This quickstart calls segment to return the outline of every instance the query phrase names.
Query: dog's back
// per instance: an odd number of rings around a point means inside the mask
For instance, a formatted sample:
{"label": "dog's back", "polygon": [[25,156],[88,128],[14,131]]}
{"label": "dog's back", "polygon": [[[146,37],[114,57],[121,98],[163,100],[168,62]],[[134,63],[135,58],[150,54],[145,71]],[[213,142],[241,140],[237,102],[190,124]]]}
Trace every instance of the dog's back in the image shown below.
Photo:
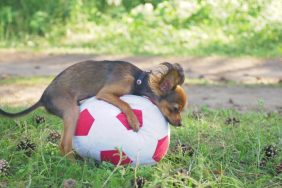
{"label": "dog's back", "polygon": [[66,69],[57,76],[47,88],[42,97],[44,101],[48,98],[53,98],[59,95],[65,96],[69,96],[76,98],[77,101],[79,101],[96,95],[104,85],[109,83],[113,84],[119,81],[125,76],[132,76],[140,74],[141,70],[135,66],[127,62],[121,61],[86,61],[79,63],[75,64]]}

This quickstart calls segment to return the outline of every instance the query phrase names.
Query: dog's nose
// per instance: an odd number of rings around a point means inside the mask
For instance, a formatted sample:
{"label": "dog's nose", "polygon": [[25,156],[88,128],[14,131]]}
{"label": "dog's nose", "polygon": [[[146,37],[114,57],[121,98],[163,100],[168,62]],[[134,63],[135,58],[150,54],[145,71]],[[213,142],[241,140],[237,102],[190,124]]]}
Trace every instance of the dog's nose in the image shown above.
{"label": "dog's nose", "polygon": [[182,126],[182,122],[180,121],[178,121],[173,124],[178,127]]}
{"label": "dog's nose", "polygon": [[176,127],[178,127],[182,126],[182,121],[180,120],[171,120],[167,118],[166,119],[169,123],[170,124]]}

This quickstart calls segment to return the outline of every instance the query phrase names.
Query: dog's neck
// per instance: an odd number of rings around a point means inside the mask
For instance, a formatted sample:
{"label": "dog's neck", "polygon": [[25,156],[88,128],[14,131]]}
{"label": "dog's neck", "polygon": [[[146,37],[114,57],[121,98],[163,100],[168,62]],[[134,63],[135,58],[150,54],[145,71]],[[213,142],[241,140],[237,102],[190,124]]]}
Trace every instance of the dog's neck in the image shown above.
{"label": "dog's neck", "polygon": [[133,94],[141,96],[144,96],[148,98],[155,104],[157,104],[159,100],[159,98],[158,96],[151,87],[150,82],[150,77],[152,72],[150,71],[142,71],[135,79],[135,85]]}

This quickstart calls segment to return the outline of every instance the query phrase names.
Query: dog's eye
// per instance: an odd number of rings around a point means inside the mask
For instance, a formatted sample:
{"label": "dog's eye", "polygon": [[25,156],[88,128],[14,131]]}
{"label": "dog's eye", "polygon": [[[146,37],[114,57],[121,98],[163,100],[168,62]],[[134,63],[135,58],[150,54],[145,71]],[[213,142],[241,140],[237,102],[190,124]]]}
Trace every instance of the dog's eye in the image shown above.
{"label": "dog's eye", "polygon": [[179,113],[179,108],[177,107],[173,107],[171,110],[171,112],[175,113]]}

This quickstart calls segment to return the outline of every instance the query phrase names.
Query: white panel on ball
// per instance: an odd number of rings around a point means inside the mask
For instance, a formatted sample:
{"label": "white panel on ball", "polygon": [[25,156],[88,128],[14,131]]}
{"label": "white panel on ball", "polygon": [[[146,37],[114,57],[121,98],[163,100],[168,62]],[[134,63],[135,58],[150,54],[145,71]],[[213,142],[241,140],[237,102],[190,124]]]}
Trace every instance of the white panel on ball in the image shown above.
{"label": "white panel on ball", "polygon": [[[80,108],[81,112],[77,126],[73,143],[74,148],[81,157],[88,157],[93,158],[99,161],[108,161],[116,165],[117,165],[120,160],[122,164],[135,164],[137,163],[142,165],[149,164],[154,164],[160,161],[166,154],[169,146],[170,134],[169,125],[157,107],[148,98],[132,95],[126,95],[120,98],[129,104],[138,118],[139,122],[142,122],[142,126],[138,132],[134,132],[129,126],[125,116],[118,108],[104,101],[98,100],[94,97],[86,100],[82,103]],[[121,159],[119,153],[122,151],[123,155],[122,161]]]}

